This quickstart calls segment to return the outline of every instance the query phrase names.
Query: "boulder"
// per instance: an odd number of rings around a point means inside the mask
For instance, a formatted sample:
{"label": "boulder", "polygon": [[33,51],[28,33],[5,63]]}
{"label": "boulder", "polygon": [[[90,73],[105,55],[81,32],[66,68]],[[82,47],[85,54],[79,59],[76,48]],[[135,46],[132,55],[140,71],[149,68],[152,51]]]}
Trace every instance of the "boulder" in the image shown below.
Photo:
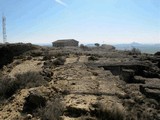
{"label": "boulder", "polygon": [[44,107],[46,104],[46,99],[42,96],[40,94],[36,94],[32,93],[27,97],[25,99],[26,101],[23,107],[23,112],[26,113],[32,113],[32,111],[39,107]]}

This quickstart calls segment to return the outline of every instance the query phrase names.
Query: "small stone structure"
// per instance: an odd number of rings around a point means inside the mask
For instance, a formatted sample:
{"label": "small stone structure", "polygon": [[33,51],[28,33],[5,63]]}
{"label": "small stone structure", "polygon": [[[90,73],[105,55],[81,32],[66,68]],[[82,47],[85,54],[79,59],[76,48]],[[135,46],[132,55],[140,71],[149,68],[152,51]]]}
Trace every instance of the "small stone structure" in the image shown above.
{"label": "small stone structure", "polygon": [[79,42],[73,39],[66,39],[62,40],[58,40],[54,42],[52,42],[53,47],[60,47],[73,46],[78,47]]}

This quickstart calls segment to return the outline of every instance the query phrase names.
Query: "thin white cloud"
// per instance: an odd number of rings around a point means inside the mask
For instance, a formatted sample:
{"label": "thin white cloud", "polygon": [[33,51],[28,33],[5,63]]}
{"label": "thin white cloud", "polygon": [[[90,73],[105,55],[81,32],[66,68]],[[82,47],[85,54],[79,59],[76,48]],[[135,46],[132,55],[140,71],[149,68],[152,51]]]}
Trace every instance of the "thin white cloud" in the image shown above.
{"label": "thin white cloud", "polygon": [[66,6],[68,5],[61,0],[56,0],[54,1],[64,6]]}

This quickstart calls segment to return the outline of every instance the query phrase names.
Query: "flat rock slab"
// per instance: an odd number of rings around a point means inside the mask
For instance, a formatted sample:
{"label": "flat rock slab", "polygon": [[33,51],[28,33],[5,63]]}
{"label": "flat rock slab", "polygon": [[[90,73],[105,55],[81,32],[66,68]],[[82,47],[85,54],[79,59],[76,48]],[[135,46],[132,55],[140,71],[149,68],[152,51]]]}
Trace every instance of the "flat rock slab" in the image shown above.
{"label": "flat rock slab", "polygon": [[140,92],[144,94],[145,95],[147,96],[145,97],[153,98],[157,100],[158,102],[160,99],[160,87],[155,85],[140,85]]}

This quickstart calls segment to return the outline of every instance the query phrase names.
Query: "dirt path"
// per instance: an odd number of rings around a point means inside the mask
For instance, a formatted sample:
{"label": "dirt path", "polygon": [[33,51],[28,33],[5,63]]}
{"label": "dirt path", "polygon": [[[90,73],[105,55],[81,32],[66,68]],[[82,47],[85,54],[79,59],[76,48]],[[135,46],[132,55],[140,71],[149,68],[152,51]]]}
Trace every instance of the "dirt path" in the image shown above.
{"label": "dirt path", "polygon": [[85,56],[73,57],[75,56],[67,58],[65,64],[74,63],[78,62],[83,63],[84,63],[88,62],[88,58],[89,57]]}
{"label": "dirt path", "polygon": [[68,90],[68,94],[64,96],[64,104],[65,102],[68,109],[72,109],[76,112],[69,113],[66,115],[64,119],[68,120],[68,117],[72,118],[72,116],[75,120],[75,116],[78,117],[82,116],[78,114],[78,111],[84,111],[80,113],[84,113],[84,114],[89,112],[91,108],[91,104],[92,105],[98,102],[102,103],[105,107],[112,107],[113,104],[116,104],[120,109],[124,109],[121,102],[117,97],[116,94],[123,94],[123,92],[120,88],[116,87],[118,86],[117,80],[118,82],[118,78],[112,75],[109,71],[105,71],[102,69],[97,69],[87,67],[85,64],[80,63],[71,64],[67,65],[66,65],[54,70],[55,75],[54,73],[55,78],[53,79],[58,79],[57,83],[54,85],[59,88],[66,89],[67,92]]}
{"label": "dirt path", "polygon": [[42,64],[37,64],[41,62],[37,60],[27,60],[18,65],[13,68],[9,74],[9,76],[14,76],[15,74],[19,74],[24,73],[29,71],[33,71],[37,72],[42,70],[41,66],[42,68]]}

